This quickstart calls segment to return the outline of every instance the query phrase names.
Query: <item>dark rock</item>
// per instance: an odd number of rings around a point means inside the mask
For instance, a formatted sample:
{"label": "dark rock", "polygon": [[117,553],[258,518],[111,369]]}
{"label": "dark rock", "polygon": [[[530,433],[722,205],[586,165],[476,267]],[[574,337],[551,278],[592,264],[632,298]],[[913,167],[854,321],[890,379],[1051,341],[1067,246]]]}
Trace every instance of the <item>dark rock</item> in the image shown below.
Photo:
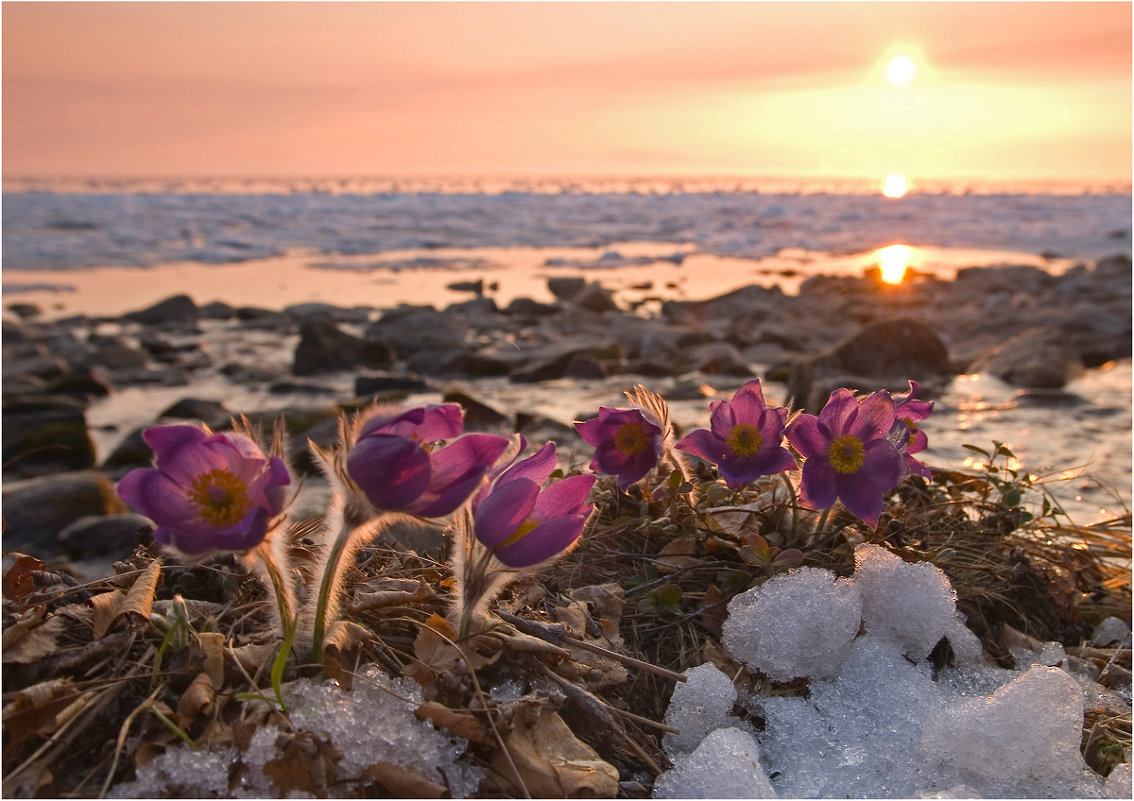
{"label": "dark rock", "polygon": [[148,361],[146,353],[130,344],[120,337],[112,336],[92,335],[88,341],[88,345],[91,349],[87,362],[90,366],[98,366],[113,370],[143,367]]}
{"label": "dark rock", "polygon": [[[7,309],[22,319],[32,318],[40,315],[42,310],[38,305],[30,303],[15,302],[7,305]],[[5,337],[8,335],[5,331]]]}
{"label": "dark rock", "polygon": [[1084,406],[1090,403],[1080,395],[1056,389],[1025,388],[1017,391],[1016,396],[1016,403],[1022,406],[1045,407],[1061,407]]}
{"label": "dark rock", "polygon": [[480,297],[451,304],[445,308],[443,313],[447,316],[455,315],[474,315],[481,316],[498,314],[499,310],[494,299],[490,297]]}
{"label": "dark rock", "polygon": [[[402,359],[407,359],[415,354],[425,351],[450,351],[464,349],[464,340],[445,316],[431,307],[413,306],[404,306],[384,312],[378,320],[370,324],[366,330],[366,341],[386,343]],[[372,365],[378,367],[385,365]]]}
{"label": "dark rock", "polygon": [[180,294],[168,298],[144,309],[126,313],[123,317],[134,322],[150,325],[160,325],[189,322],[197,319],[199,310],[195,302],[188,295]]}
{"label": "dark rock", "polygon": [[172,363],[179,361],[184,353],[200,352],[200,343],[195,341],[180,343],[175,343],[167,337],[158,332],[146,330],[139,335],[139,343],[142,349],[157,361]]}
{"label": "dark rock", "polygon": [[754,375],[752,368],[743,354],[734,346],[725,342],[715,342],[696,346],[688,352],[687,363],[688,368],[710,374],[720,374],[738,376],[750,376]]}
{"label": "dark rock", "polygon": [[198,316],[202,319],[225,320],[232,319],[235,315],[236,311],[235,307],[220,301],[213,301],[199,308]]}
{"label": "dark rock", "polygon": [[516,359],[509,360],[486,354],[462,350],[443,353],[418,354],[407,364],[412,370],[419,366],[422,371],[432,375],[453,377],[476,378],[508,375],[520,362]]}
{"label": "dark rock", "polygon": [[116,561],[128,558],[138,545],[138,531],[152,529],[149,519],[137,514],[127,513],[101,516],[84,516],[65,526],[57,536],[58,548],[72,561],[85,561],[97,559]]}
{"label": "dark rock", "polygon": [[561,311],[559,307],[553,304],[541,303],[526,297],[519,297],[512,300],[505,309],[505,313],[510,316],[528,318],[541,318],[547,315],[555,314]]}
{"label": "dark rock", "polygon": [[546,441],[554,441],[561,447],[579,447],[584,443],[574,427],[537,413],[525,412],[517,412],[515,416],[515,430],[537,444],[541,444]]}
{"label": "dark rock", "polygon": [[479,297],[483,295],[484,289],[484,283],[483,279],[478,279],[474,281],[460,281],[447,284],[446,288],[452,291],[459,292],[469,292],[473,293]]}
{"label": "dark rock", "polygon": [[83,403],[68,397],[46,397],[35,402],[5,405],[2,424],[4,473],[8,476],[30,476],[68,470],[82,470],[94,466],[95,454],[86,423]]}
{"label": "dark rock", "polygon": [[309,395],[334,394],[338,392],[334,387],[306,382],[291,381],[286,379],[271,383],[268,387],[268,392],[272,394],[300,394]]}
{"label": "dark rock", "polygon": [[580,380],[600,380],[607,377],[607,372],[600,361],[590,354],[582,353],[572,357],[568,363],[564,372],[564,377]]}
{"label": "dark rock", "polygon": [[30,342],[35,338],[31,332],[29,327],[7,319],[4,319],[0,325],[0,338],[5,346]]}
{"label": "dark rock", "polygon": [[9,358],[5,355],[3,367],[4,381],[8,382],[10,378],[25,375],[34,376],[48,381],[57,380],[65,376],[71,368],[68,362],[62,358],[47,356],[35,356],[14,360]]}
{"label": "dark rock", "polygon": [[788,393],[802,409],[817,413],[826,402],[833,382],[846,380],[857,385],[864,384],[872,388],[904,389],[908,379],[917,380],[929,386],[955,373],[945,346],[933,331],[916,321],[897,319],[869,324],[847,339],[820,355],[796,360],[792,365],[788,382]]}
{"label": "dark rock", "polygon": [[49,394],[71,396],[85,401],[97,397],[104,397],[110,394],[113,388],[105,372],[98,369],[80,368],[48,384],[45,391]]}
{"label": "dark rock", "polygon": [[548,289],[553,296],[560,300],[571,300],[581,292],[587,284],[586,278],[576,277],[555,276],[547,278],[547,285]]}
{"label": "dark rock", "polygon": [[571,302],[578,307],[596,312],[617,311],[618,307],[614,300],[611,292],[596,282],[590,282],[573,296]]}
{"label": "dark rock", "polygon": [[283,332],[290,330],[293,324],[293,318],[280,311],[256,307],[238,307],[235,312],[235,316],[243,328],[259,330],[269,330]]}
{"label": "dark rock", "polygon": [[364,324],[368,322],[372,310],[367,307],[344,308],[330,304],[317,302],[308,302],[287,306],[283,311],[286,315],[300,322],[318,317],[325,318],[337,323]]}
{"label": "dark rock", "polygon": [[179,400],[167,408],[158,415],[159,419],[190,420],[199,420],[214,430],[226,428],[230,423],[233,413],[224,407],[223,403],[213,400],[188,397]]}
{"label": "dark rock", "polygon": [[462,392],[453,390],[444,393],[441,400],[446,403],[458,403],[464,411],[465,430],[474,432],[509,433],[513,430],[513,419],[490,406]]}
{"label": "dark rock", "polygon": [[[605,371],[598,362],[609,357],[612,353],[600,348],[597,353],[595,349],[575,346],[542,358],[537,359],[512,372],[509,377],[513,383],[533,383],[567,377],[579,377],[571,375],[573,370],[583,374],[587,377],[605,377]],[[586,365],[583,360],[584,356],[596,363],[603,374],[598,376],[594,365]]]}
{"label": "dark rock", "polygon": [[1013,385],[1026,387],[1058,389],[1083,372],[1084,366],[1076,350],[1068,343],[1066,334],[1058,329],[1035,327],[1019,333],[975,359],[967,368],[969,372],[988,372]]}
{"label": "dark rock", "polygon": [[342,331],[334,323],[322,318],[312,318],[300,324],[300,341],[295,351],[293,373],[298,376],[313,375],[317,373],[366,367],[379,369],[393,366],[394,354],[386,343],[369,339],[364,340]]}
{"label": "dark rock", "polygon": [[143,439],[142,433],[147,426],[143,426],[135,429],[126,435],[112,450],[102,463],[101,469],[110,472],[124,472],[123,468],[129,468],[141,466],[150,466],[153,461],[153,452]]}
{"label": "dark rock", "polygon": [[430,385],[416,376],[363,375],[355,377],[354,388],[354,394],[358,397],[370,397],[393,392],[398,393],[426,392],[431,390]]}
{"label": "dark rock", "polygon": [[39,477],[5,484],[2,494],[5,526],[3,534],[3,550],[19,550],[36,555],[51,555],[57,552],[57,535],[67,526],[83,517],[126,513],[128,509],[118,497],[110,480],[99,471],[86,470]]}

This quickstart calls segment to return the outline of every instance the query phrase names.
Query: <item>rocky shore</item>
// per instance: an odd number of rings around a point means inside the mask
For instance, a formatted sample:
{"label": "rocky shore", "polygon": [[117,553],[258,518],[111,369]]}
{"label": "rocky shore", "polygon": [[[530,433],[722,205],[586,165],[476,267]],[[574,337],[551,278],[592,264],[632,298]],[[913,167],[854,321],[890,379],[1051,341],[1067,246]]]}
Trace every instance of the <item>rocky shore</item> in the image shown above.
{"label": "rocky shore", "polygon": [[[920,380],[930,395],[961,373],[985,372],[1023,390],[1036,403],[1060,404],[1063,385],[1084,371],[1131,357],[1131,260],[1119,255],[1054,276],[1035,267],[1009,266],[965,269],[952,282],[917,274],[892,287],[872,273],[858,278],[816,276],[804,282],[797,296],[755,285],[700,302],[662,300],[649,310],[631,308],[601,284],[573,276],[548,279],[552,304],[520,297],[501,309],[475,280],[462,287],[472,297],[446,307],[348,308],[310,303],[275,309],[202,304],[183,294],[114,319],[80,316],[48,321],[35,305],[9,303],[3,321],[3,551],[28,553],[86,576],[131,553],[142,519],[125,509],[112,486],[127,469],[150,461],[140,429],[160,421],[197,420],[221,430],[239,413],[268,424],[280,408],[247,408],[238,400],[246,395],[287,400],[284,414],[298,468],[310,472],[305,443],[331,441],[339,411],[356,409],[376,398],[396,400],[412,393],[439,393],[466,406],[469,429],[524,432],[532,439],[555,439],[565,450],[580,445],[568,419],[556,419],[537,406],[509,416],[454,386],[490,379],[533,388],[545,381],[625,378],[625,385],[667,386],[670,400],[698,395],[702,383],[738,384],[754,375],[785,383],[796,406],[815,411],[835,387],[904,389],[908,378]],[[150,420],[146,414],[112,431],[91,429],[90,406],[121,391],[138,388],[185,388],[181,398]],[[99,454],[96,439],[118,443]]]}

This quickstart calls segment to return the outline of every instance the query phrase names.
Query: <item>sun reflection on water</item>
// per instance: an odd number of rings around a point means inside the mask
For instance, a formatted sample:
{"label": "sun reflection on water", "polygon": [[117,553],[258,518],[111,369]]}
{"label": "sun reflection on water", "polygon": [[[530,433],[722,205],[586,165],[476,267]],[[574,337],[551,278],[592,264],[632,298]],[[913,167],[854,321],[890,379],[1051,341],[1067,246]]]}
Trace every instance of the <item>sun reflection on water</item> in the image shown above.
{"label": "sun reflection on water", "polygon": [[895,244],[879,249],[877,253],[881,273],[881,277],[884,282],[895,285],[900,284],[910,263],[911,250],[908,246],[901,244]]}

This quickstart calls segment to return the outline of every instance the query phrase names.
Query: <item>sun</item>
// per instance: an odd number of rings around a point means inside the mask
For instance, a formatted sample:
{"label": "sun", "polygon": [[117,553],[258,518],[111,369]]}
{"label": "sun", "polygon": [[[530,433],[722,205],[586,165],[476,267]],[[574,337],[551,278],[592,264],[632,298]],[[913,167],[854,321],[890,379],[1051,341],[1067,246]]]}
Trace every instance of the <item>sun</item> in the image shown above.
{"label": "sun", "polygon": [[905,196],[909,190],[909,185],[907,180],[902,174],[889,174],[885,179],[881,190],[883,195],[888,198],[897,199]]}
{"label": "sun", "polygon": [[890,59],[886,68],[886,74],[889,81],[896,85],[903,85],[908,83],[914,76],[916,72],[916,68],[913,61],[909,56],[903,55],[897,55]]}

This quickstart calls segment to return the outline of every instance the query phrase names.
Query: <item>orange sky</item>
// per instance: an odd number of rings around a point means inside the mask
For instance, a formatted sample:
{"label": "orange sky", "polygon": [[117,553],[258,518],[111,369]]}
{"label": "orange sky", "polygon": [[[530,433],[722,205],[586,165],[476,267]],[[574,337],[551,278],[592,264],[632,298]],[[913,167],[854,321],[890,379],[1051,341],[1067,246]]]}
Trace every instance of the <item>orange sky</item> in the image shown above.
{"label": "orange sky", "polygon": [[[3,170],[6,175],[314,175],[531,174],[875,176],[899,171],[913,178],[1131,180],[1131,3],[606,3],[3,3],[3,47]],[[908,85],[894,86],[885,79],[885,61],[898,50],[911,54],[919,70]]]}

